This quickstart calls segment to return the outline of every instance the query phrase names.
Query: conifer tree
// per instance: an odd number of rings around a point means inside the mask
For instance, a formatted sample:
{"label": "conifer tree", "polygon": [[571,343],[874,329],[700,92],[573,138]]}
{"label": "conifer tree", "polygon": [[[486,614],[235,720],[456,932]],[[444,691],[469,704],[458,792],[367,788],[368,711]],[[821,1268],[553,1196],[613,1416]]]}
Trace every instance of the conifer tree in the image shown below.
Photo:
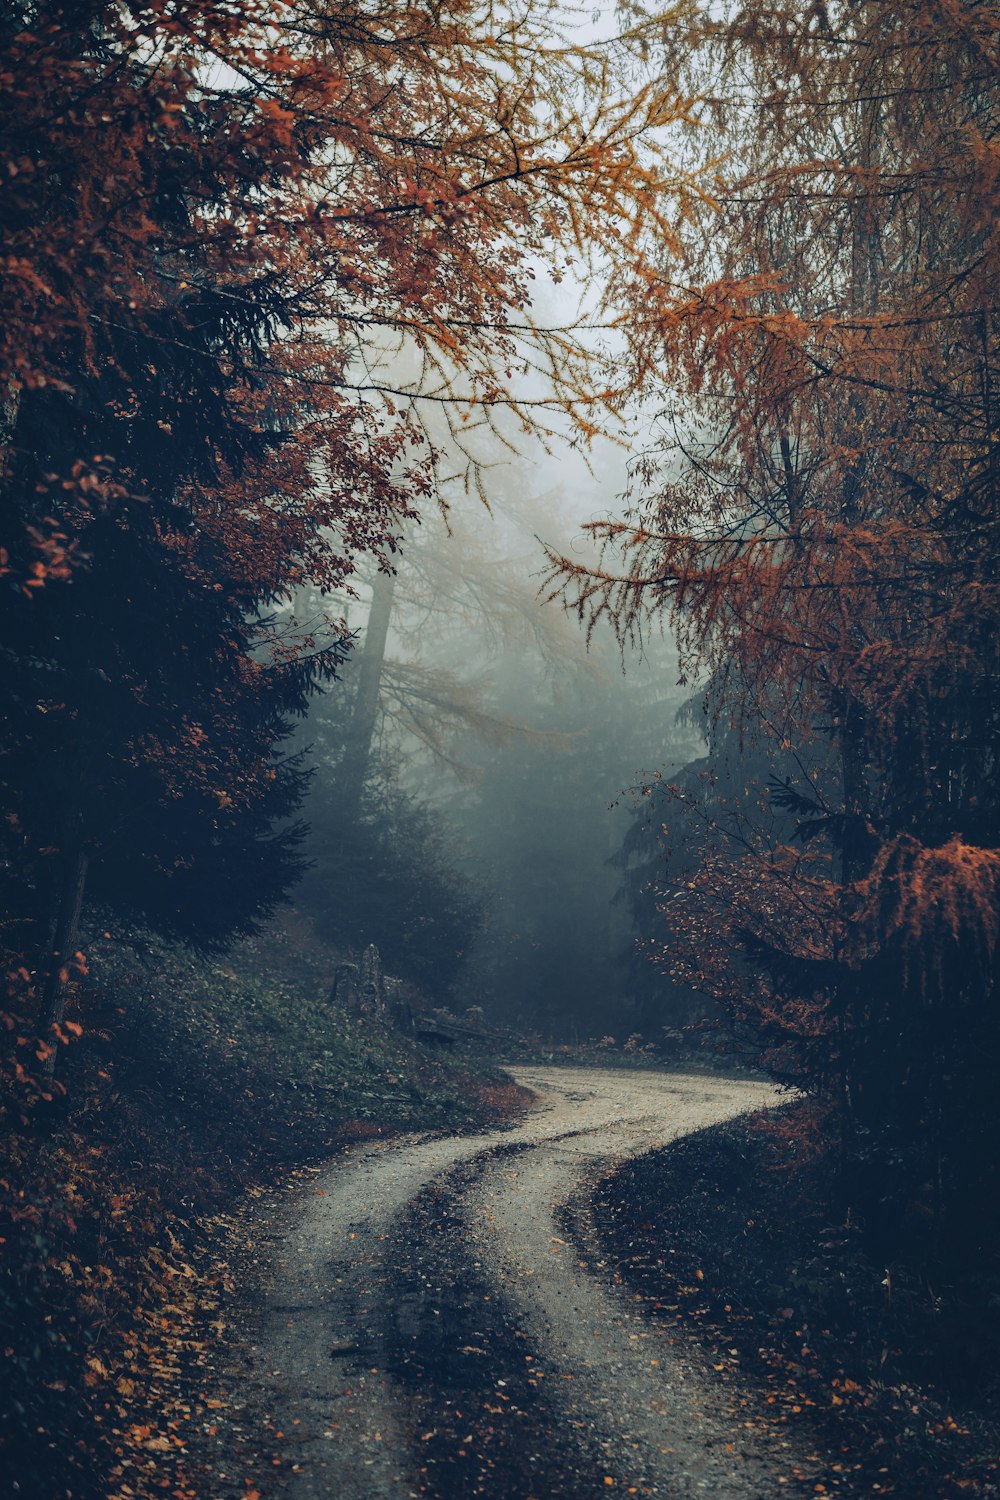
{"label": "conifer tree", "polygon": [[[737,1026],[754,1029],[779,1073],[836,1097],[851,1151],[896,1167],[898,1194],[867,1206],[890,1223],[903,1202],[943,1234],[995,1192],[995,1092],[988,1080],[1000,1056],[994,1004],[998,944],[997,671],[997,253],[998,34],[994,7],[859,4],[736,8],[705,23],[699,56],[710,119],[730,152],[719,169],[717,204],[685,238],[686,260],[665,258],[634,312],[636,381],[682,392],[672,435],[636,465],[649,501],[640,520],[601,524],[606,566],[594,572],[560,559],[558,581],[584,616],[610,615],[625,635],[665,609],[676,625],[690,672],[714,678],[725,718],[770,742],[773,761],[797,752],[798,767],[782,771],[752,834],[707,858],[691,890],[670,903],[669,952],[677,974],[723,997]],[[798,820],[799,838],[790,840],[774,807]],[[755,976],[732,961],[740,952],[756,959]]]}

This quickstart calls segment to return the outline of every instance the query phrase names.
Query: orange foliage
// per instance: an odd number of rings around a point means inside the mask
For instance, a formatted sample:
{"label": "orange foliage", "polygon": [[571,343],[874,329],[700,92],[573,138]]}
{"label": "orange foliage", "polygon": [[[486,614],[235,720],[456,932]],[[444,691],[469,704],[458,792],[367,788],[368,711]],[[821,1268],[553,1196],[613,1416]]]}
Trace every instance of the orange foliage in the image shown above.
{"label": "orange foliage", "polygon": [[966,844],[957,837],[938,847],[928,849],[907,835],[881,847],[868,877],[856,886],[857,909],[851,914],[856,949],[897,942],[902,958],[904,983],[926,1003],[959,1007],[964,1003],[984,1003],[994,986],[1000,935],[1000,851]]}
{"label": "orange foliage", "polygon": [[[699,209],[633,304],[633,367],[640,390],[672,392],[655,441],[634,462],[635,512],[591,528],[605,550],[599,568],[553,556],[552,588],[591,625],[608,618],[626,640],[666,613],[680,639],[684,672],[711,685],[719,730],[758,738],[776,766],[793,756],[798,780],[783,799],[722,815],[729,848],[709,838],[690,890],[669,893],[664,959],[675,976],[718,996],[784,1075],[836,1094],[856,1124],[897,1140],[908,1131],[928,1175],[962,1154],[995,1171],[985,1058],[1000,1059],[995,1012],[999,814],[995,783],[1000,623],[997,544],[1000,375],[1000,37],[994,8],[963,2],[930,8],[916,1],[898,6],[748,6],[703,24],[695,66],[721,154],[712,207]],[[806,843],[790,848],[774,807],[794,807],[797,785],[815,820]],[[936,1087],[955,1105],[951,1127],[943,1126]]]}

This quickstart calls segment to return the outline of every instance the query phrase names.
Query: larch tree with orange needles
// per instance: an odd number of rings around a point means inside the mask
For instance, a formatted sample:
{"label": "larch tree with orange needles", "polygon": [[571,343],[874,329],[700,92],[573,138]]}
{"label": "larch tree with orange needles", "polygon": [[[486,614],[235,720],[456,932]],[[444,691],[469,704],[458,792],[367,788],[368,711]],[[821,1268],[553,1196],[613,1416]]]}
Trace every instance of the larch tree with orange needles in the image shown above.
{"label": "larch tree with orange needles", "polygon": [[[745,6],[704,21],[697,65],[719,158],[715,204],[684,237],[684,257],[665,257],[634,306],[636,384],[662,396],[661,439],[635,461],[643,499],[633,516],[598,526],[606,564],[594,572],[555,558],[555,584],[586,619],[610,617],[624,636],[665,612],[678,632],[689,673],[711,677],[716,714],[798,763],[774,785],[766,818],[731,828],[730,852],[708,855],[687,898],[670,902],[669,960],[683,977],[718,995],[738,1026],[755,1032],[780,1074],[837,1098],[848,1147],[868,1178],[868,1216],[899,1227],[899,1210],[958,1240],[996,1196],[996,1071],[1000,1053],[996,1008],[1000,821],[996,794],[1000,615],[997,574],[1000,235],[1000,16],[993,4]],[[799,839],[782,836],[775,807],[798,823]]]}

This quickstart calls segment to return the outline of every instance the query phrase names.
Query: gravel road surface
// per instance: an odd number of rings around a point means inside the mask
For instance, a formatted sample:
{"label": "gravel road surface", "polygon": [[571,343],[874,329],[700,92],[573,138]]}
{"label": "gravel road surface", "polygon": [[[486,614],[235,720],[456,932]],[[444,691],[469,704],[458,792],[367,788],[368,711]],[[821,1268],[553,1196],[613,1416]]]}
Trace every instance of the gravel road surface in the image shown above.
{"label": "gravel road surface", "polygon": [[613,1491],[644,1496],[763,1500],[782,1493],[792,1457],[785,1442],[734,1413],[732,1387],[615,1286],[614,1268],[583,1255],[571,1226],[585,1229],[594,1177],[625,1159],[738,1113],[775,1103],[775,1092],[761,1083],[663,1073],[561,1068],[514,1068],[513,1076],[538,1095],[537,1107],[516,1127],[479,1136],[399,1139],[356,1148],[262,1220],[260,1306],[242,1333],[252,1350],[244,1391],[280,1438],[273,1492],[303,1500],[368,1500],[486,1496],[493,1500],[587,1500]]}

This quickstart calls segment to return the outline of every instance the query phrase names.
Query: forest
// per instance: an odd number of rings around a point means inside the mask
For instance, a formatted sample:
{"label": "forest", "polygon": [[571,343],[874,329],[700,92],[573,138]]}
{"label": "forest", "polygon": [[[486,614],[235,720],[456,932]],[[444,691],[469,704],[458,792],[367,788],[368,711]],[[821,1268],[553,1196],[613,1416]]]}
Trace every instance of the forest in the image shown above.
{"label": "forest", "polygon": [[[1000,6],[993,0],[693,0],[584,9],[553,0],[10,0],[0,8],[0,1414],[0,1494],[54,1500],[235,1500],[655,1495],[890,1494],[908,1500],[1000,1495],[1000,698]],[[558,1321],[572,1289],[608,1357]]]}

